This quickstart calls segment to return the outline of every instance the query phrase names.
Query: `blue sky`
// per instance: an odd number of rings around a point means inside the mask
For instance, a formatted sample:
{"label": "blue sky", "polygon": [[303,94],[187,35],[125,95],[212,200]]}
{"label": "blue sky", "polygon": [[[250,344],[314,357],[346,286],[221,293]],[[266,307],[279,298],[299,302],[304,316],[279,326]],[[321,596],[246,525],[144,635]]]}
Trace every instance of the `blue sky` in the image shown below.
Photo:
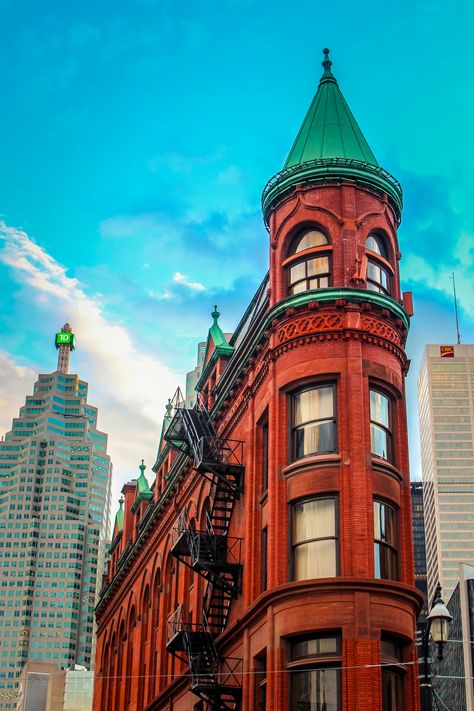
{"label": "blue sky", "polygon": [[72,368],[90,383],[90,400],[100,407],[99,425],[108,432],[115,469],[114,495],[142,457],[152,464],[165,401],[194,362],[197,342],[207,333],[213,303],[219,303],[223,328],[232,330],[267,268],[268,239],[260,214],[260,194],[267,180],[280,169],[314,93],[321,73],[321,47],[330,46],[334,72],[345,96],[379,162],[402,182],[406,206],[400,231],[403,288],[414,292],[416,312],[408,345],[412,366],[408,381],[413,475],[419,475],[415,383],[422,346],[427,342],[453,342],[454,334],[450,273],[456,271],[463,342],[474,342],[474,139],[473,60],[471,32],[474,10],[471,2],[401,2],[394,6],[377,3],[253,2],[249,0],[206,0],[178,3],[166,0],[83,0],[79,3],[0,0],[0,67],[2,106],[0,113],[0,289],[0,433],[5,431],[37,374],[55,368],[52,334],[67,319],[73,324],[79,341]]}

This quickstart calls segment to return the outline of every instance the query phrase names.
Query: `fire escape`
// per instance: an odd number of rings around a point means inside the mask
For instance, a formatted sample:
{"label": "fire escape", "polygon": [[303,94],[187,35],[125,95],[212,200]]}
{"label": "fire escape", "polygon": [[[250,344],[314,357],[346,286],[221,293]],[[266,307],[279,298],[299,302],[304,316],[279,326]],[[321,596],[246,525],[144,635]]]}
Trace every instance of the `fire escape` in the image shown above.
{"label": "fire escape", "polygon": [[198,623],[187,619],[186,611],[181,604],[169,617],[167,650],[188,664],[191,677],[191,690],[206,703],[212,711],[238,711],[241,703],[241,659],[221,657],[216,646],[216,639],[226,626],[231,604],[241,591],[241,539],[229,537],[228,533],[234,505],[243,491],[243,442],[218,437],[205,407],[198,405],[188,410],[178,401],[174,416],[165,435],[167,441],[192,458],[195,471],[211,482],[209,509],[207,513],[205,530],[200,531],[190,524],[187,507],[182,510],[173,528],[171,553],[182,562],[203,577],[207,583],[203,601],[202,621]]}

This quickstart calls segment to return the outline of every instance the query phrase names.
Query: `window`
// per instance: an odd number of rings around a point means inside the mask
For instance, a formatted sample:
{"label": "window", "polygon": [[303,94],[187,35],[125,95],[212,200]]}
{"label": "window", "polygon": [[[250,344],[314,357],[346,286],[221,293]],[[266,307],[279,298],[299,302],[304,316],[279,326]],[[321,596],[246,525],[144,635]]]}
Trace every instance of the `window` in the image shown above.
{"label": "window", "polygon": [[321,498],[295,503],[292,507],[292,571],[294,580],[302,580],[326,577],[333,577],[337,575],[337,557],[336,510],[336,498]]}
{"label": "window", "polygon": [[335,389],[335,385],[321,385],[297,392],[292,397],[292,460],[296,460],[309,455],[332,452],[336,451]]}
{"label": "window", "polygon": [[291,692],[290,711],[337,711],[341,708],[340,689],[340,670],[335,667],[340,665],[340,636],[322,636],[294,641],[291,646]]}
{"label": "window", "polygon": [[384,263],[388,258],[387,251],[383,239],[378,235],[373,233],[368,236],[366,243],[366,249],[382,259],[378,259],[369,253],[368,256],[366,282],[367,280],[367,289],[381,293],[389,294],[390,290],[390,271]]}
{"label": "window", "polygon": [[391,401],[388,396],[377,390],[371,388],[370,393],[370,419],[371,441],[371,453],[388,461],[392,461],[392,448],[391,413]]}
{"label": "window", "polygon": [[255,658],[255,677],[254,675],[255,683],[255,707],[256,711],[266,711],[266,652],[264,652]]}
{"label": "window", "polygon": [[266,414],[264,419],[259,425],[259,431],[258,435],[260,452],[261,452],[261,493],[264,494],[268,488],[268,466],[269,444],[268,414]]}
{"label": "window", "polygon": [[261,574],[260,587],[261,593],[267,589],[267,567],[268,563],[267,559],[268,539],[268,530],[266,526],[261,532]]}
{"label": "window", "polygon": [[389,665],[393,664],[393,666],[382,666],[382,711],[403,711],[404,707],[403,680],[403,675],[404,669],[401,665],[403,660],[402,650],[401,645],[392,640],[386,639],[381,639],[381,657],[383,665]]}
{"label": "window", "polygon": [[[313,289],[324,288],[330,286],[330,255],[324,248],[329,246],[329,240],[321,231],[312,228],[305,230],[297,235],[291,246],[289,259],[285,263],[288,269],[288,294],[292,295]],[[297,256],[301,253],[301,257]]]}
{"label": "window", "polygon": [[374,574],[376,578],[396,580],[398,577],[398,546],[397,513],[395,508],[387,503],[378,500],[374,500]]}

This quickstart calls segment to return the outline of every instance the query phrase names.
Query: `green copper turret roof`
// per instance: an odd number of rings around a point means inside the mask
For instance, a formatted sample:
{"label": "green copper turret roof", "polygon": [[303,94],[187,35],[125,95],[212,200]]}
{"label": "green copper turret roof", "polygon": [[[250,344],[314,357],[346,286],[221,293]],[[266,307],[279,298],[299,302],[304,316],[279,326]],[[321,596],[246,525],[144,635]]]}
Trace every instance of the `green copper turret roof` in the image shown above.
{"label": "green copper turret roof", "polygon": [[213,323],[209,330],[209,336],[212,340],[216,349],[221,349],[221,351],[226,352],[231,355],[233,351],[233,347],[229,345],[225,336],[218,322],[220,314],[217,310],[217,305],[215,305],[214,310],[211,314],[213,319]]}
{"label": "green copper turret roof", "polygon": [[146,477],[144,473],[146,468],[144,464],[143,458],[140,467],[139,465],[140,473],[136,483],[135,496],[134,503],[131,510],[134,510],[136,504],[143,499],[150,499],[153,497],[153,493],[150,488]]}
{"label": "green copper turret roof", "polygon": [[329,57],[329,49],[323,49],[325,58],[323,62],[324,72],[319,83],[318,89],[284,165],[284,169],[303,163],[317,159],[330,158],[338,158],[355,159],[378,167],[377,161],[340,90],[336,79],[331,70],[332,63]]}
{"label": "green copper turret roof", "polygon": [[119,501],[119,508],[116,514],[115,520],[114,531],[116,530],[116,535],[123,530],[124,520],[124,512],[123,508],[124,500],[122,496]]}
{"label": "green copper turret roof", "polygon": [[262,199],[262,207],[265,221],[268,225],[269,210],[274,203],[297,185],[349,181],[361,184],[387,195],[399,219],[402,208],[402,191],[398,182],[379,165],[342,94],[331,69],[332,65],[328,49],[324,49],[323,73],[317,91],[282,170],[269,181],[263,192]]}

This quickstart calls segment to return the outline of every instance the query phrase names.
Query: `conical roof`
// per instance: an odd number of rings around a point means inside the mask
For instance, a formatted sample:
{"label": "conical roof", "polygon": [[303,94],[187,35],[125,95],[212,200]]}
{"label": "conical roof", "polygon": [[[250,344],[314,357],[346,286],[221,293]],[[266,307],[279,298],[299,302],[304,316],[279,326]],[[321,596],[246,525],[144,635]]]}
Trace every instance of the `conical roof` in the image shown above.
{"label": "conical roof", "polygon": [[345,158],[358,160],[378,167],[377,161],[355,119],[345,99],[331,70],[332,63],[329,57],[329,50],[324,48],[323,74],[319,83],[318,89],[284,165],[284,169],[313,160],[328,158]]}
{"label": "conical roof", "polygon": [[389,173],[379,166],[375,157],[344,98],[331,69],[332,65],[328,49],[324,49],[323,73],[316,93],[282,170],[267,183],[262,196],[262,209],[267,226],[270,208],[297,185],[346,181],[355,182],[387,195],[399,218],[402,210],[402,191],[400,185]]}
{"label": "conical roof", "polygon": [[140,471],[139,477],[136,483],[136,496],[137,496],[143,493],[152,493],[149,487],[147,478],[144,473],[146,468],[146,464],[145,466],[143,458],[139,467]]}
{"label": "conical roof", "polygon": [[115,536],[123,530],[124,520],[124,512],[123,508],[124,500],[122,496],[119,501],[119,508],[116,513],[114,529]]}

